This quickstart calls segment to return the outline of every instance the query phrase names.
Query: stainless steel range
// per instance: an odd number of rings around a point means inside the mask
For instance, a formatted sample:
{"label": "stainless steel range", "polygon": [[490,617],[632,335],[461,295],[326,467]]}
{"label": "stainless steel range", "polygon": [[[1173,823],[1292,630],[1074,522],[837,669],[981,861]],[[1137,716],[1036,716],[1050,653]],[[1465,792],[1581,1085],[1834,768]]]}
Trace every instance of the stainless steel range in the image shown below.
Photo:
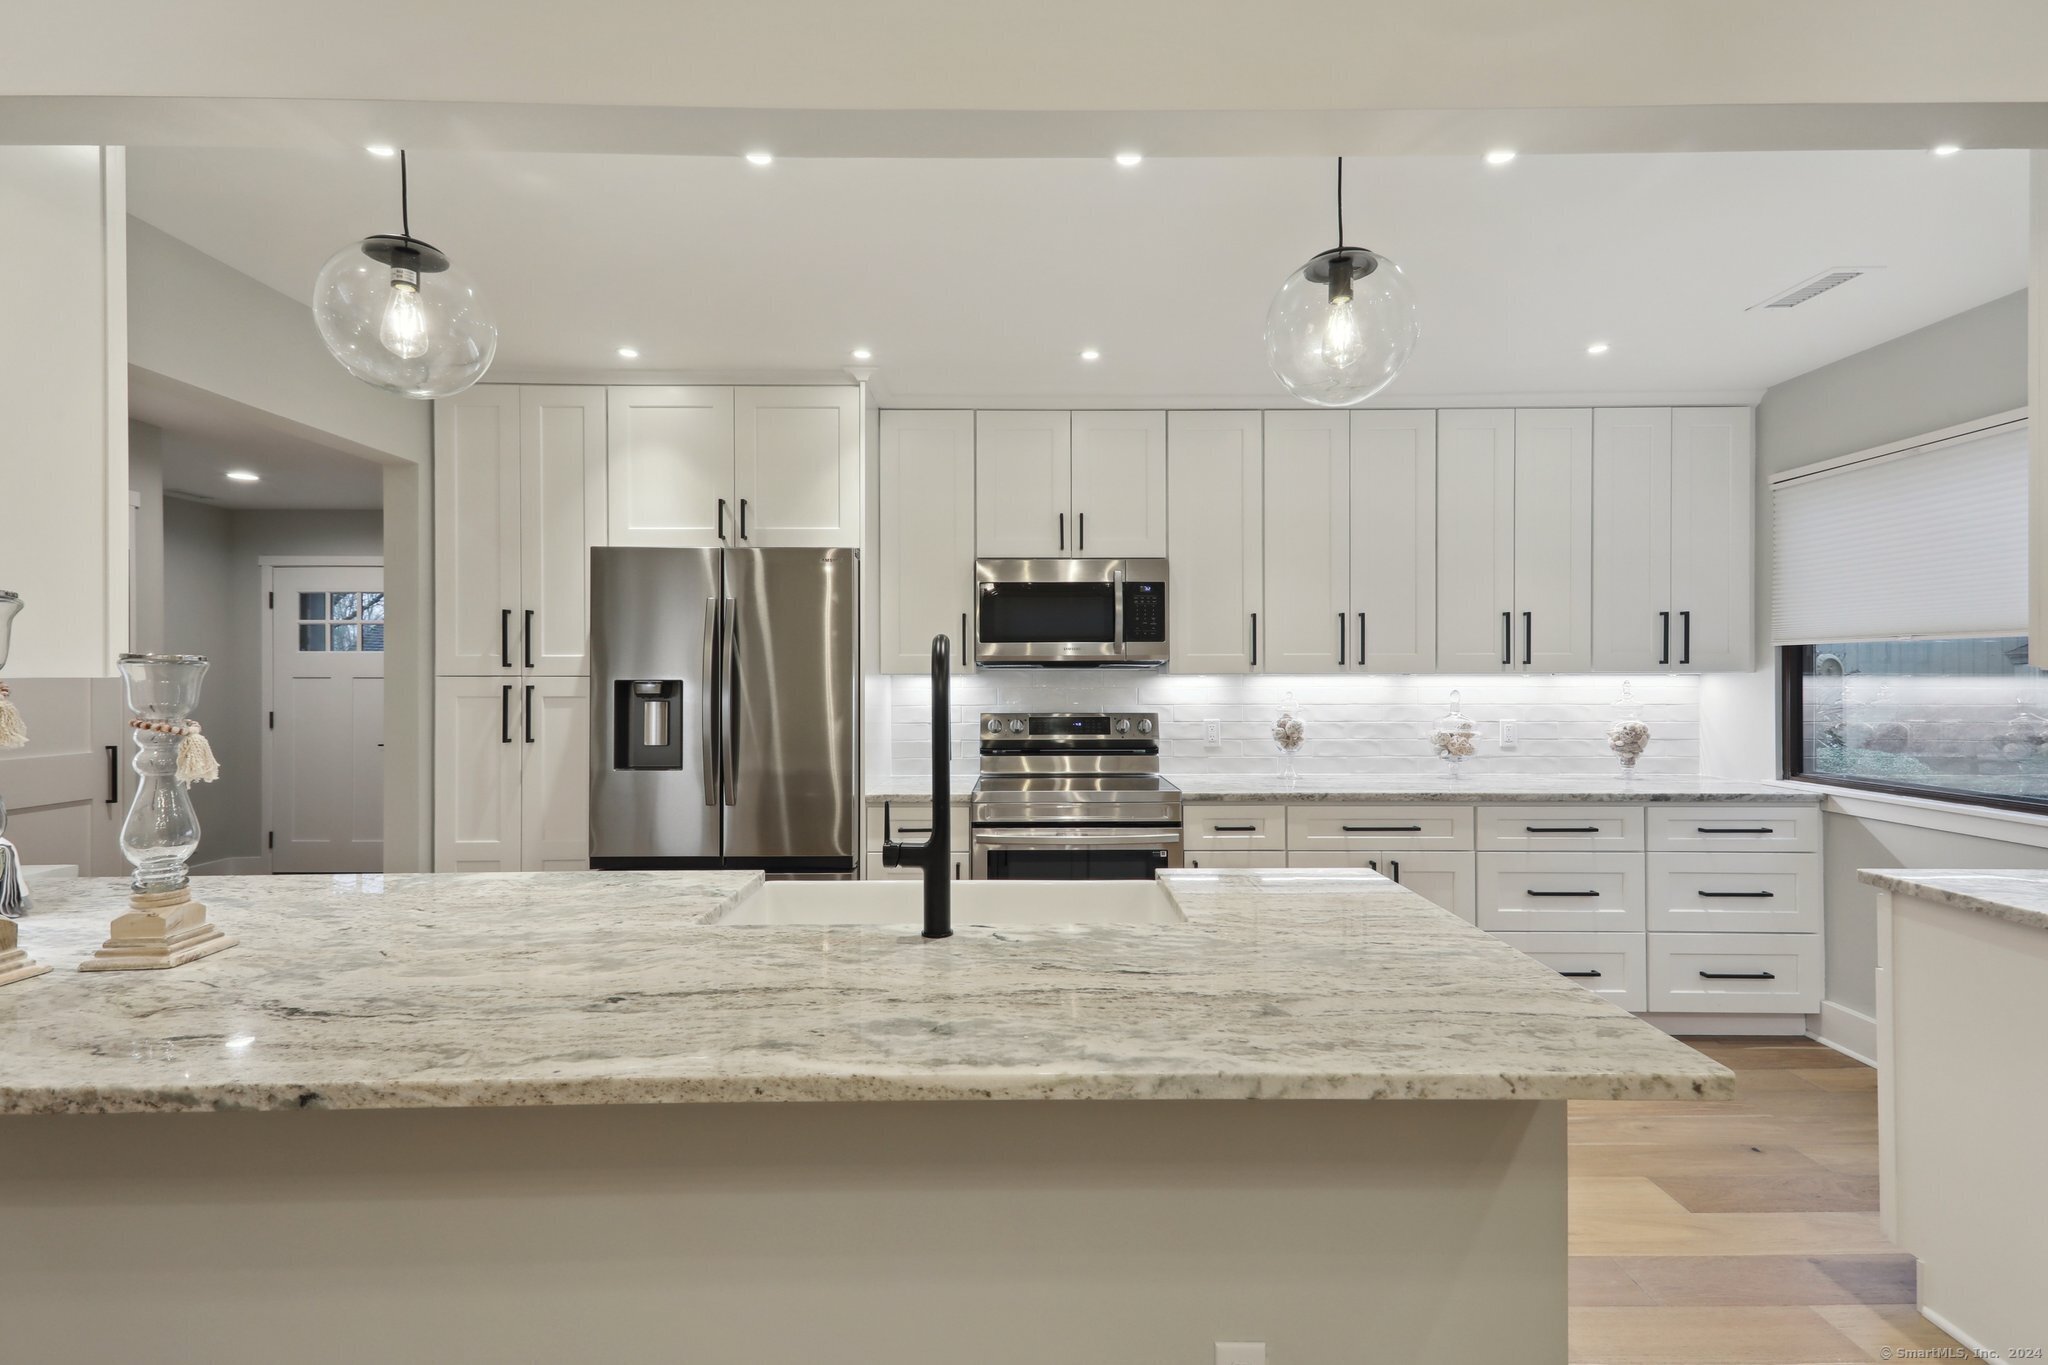
{"label": "stainless steel range", "polygon": [[969,804],[974,878],[1023,880],[1150,879],[1161,869],[1182,867],[1182,800],[1180,791],[1159,774],[1158,718],[1152,713],[1002,713],[981,715],[980,775]]}

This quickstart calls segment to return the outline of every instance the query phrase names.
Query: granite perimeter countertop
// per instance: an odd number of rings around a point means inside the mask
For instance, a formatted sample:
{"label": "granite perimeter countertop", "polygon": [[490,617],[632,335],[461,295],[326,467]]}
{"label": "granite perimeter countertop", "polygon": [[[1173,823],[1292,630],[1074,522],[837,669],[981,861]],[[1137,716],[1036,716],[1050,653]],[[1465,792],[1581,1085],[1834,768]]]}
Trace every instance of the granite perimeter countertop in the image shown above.
{"label": "granite perimeter countertop", "polygon": [[2003,870],[1965,869],[1865,869],[1858,872],[1860,881],[1882,890],[1982,914],[2025,927],[2048,929],[2048,871],[2023,869]]}
{"label": "granite perimeter countertop", "polygon": [[[1612,775],[1500,776],[1470,774],[1454,779],[1438,775],[1305,775],[1292,785],[1277,776],[1189,774],[1169,771],[1164,776],[1182,791],[1186,802],[1226,803],[1477,804],[1550,803],[1658,804],[1677,803],[1812,804],[1824,794],[1810,785],[1790,783],[1751,783],[1683,776],[1643,776],[1628,781]],[[929,800],[930,779],[915,777],[870,777],[867,802]],[[965,797],[973,786],[972,776],[953,779],[954,796]]]}
{"label": "granite perimeter countertop", "polygon": [[1170,872],[1160,879],[1188,922],[1113,926],[971,927],[935,943],[897,927],[722,927],[717,918],[761,884],[757,873],[606,873],[206,878],[195,885],[238,947],[169,972],[79,973],[125,901],[125,882],[107,878],[46,885],[20,945],[56,970],[0,989],[0,1113],[435,1107],[755,1101],[1405,1099],[1722,1099],[1733,1095],[1732,1073],[1452,915],[1368,871]]}

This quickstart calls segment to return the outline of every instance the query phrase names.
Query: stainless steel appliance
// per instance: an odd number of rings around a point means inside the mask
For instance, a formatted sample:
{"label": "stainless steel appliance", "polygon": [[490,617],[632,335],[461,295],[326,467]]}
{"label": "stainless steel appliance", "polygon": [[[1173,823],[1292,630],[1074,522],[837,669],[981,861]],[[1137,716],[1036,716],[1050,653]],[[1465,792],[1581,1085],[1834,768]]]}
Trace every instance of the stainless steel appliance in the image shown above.
{"label": "stainless steel appliance", "polygon": [[970,801],[970,839],[975,879],[1058,880],[1150,879],[1161,869],[1182,867],[1182,799],[1179,790],[1158,773],[1157,716],[1150,713],[984,713],[981,718],[980,775]]}
{"label": "stainless steel appliance", "polygon": [[591,657],[592,691],[591,865],[595,868],[749,868],[782,875],[850,877],[856,873],[858,841],[858,552],[851,549],[729,549],[598,548],[592,551]]}
{"label": "stainless steel appliance", "polygon": [[980,667],[1108,666],[1159,667],[1168,663],[1167,595],[1168,579],[1166,559],[980,559],[976,561],[975,662]]}

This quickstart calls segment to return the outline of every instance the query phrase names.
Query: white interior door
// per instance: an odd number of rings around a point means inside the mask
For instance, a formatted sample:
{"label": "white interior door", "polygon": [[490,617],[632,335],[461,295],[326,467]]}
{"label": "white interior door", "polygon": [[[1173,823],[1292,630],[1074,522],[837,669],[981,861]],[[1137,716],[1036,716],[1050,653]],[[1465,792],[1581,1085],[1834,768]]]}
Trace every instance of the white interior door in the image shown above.
{"label": "white interior door", "polygon": [[273,569],[271,698],[267,800],[270,817],[272,871],[279,873],[379,872],[383,865],[383,760],[384,602],[381,566],[281,566]]}

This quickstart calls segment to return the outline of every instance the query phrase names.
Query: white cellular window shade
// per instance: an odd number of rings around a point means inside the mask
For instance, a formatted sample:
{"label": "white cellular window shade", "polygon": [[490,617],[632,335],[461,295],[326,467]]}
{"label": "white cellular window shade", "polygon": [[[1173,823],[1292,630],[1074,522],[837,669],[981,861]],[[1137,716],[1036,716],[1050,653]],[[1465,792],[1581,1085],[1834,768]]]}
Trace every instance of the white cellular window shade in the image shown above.
{"label": "white cellular window shade", "polygon": [[1773,485],[1773,639],[1779,644],[2020,635],[2028,630],[2027,522],[2028,446],[2026,420],[2009,421],[1915,446],[1781,474]]}

